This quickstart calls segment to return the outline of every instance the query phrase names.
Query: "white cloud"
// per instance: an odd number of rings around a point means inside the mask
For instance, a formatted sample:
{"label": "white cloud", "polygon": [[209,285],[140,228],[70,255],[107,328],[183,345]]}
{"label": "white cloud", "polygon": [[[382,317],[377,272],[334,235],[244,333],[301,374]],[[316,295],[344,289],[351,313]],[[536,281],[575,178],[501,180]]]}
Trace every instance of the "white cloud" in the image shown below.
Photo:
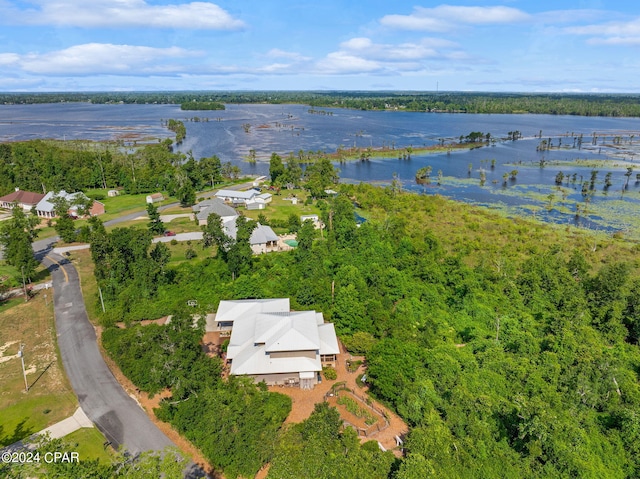
{"label": "white cloud", "polygon": [[616,46],[623,45],[636,45],[640,44],[640,17],[632,20],[624,22],[620,21],[603,23],[604,24],[595,24],[565,28],[563,32],[571,34],[592,36],[586,43],[593,45],[612,45]]}
{"label": "white cloud", "polygon": [[591,45],[612,45],[616,46],[625,45],[631,46],[640,45],[640,36],[630,36],[628,37],[619,37],[597,38],[592,38],[587,40],[587,43]]}
{"label": "white cloud", "polygon": [[14,65],[18,62],[20,58],[18,54],[12,53],[0,53],[0,65],[5,66]]}
{"label": "white cloud", "polygon": [[295,61],[306,61],[310,60],[310,57],[303,56],[302,54],[296,52],[292,52],[284,51],[280,49],[275,48],[267,52],[267,57],[274,58],[284,58],[289,59]]}
{"label": "white cloud", "polygon": [[166,59],[178,60],[187,56],[193,56],[198,54],[178,47],[164,48],[156,48],[140,46],[90,43],[75,46],[62,50],[45,53],[31,53],[14,58],[14,63],[25,72],[37,74],[64,75],[92,75],[96,74],[137,75],[142,74],[146,75],[154,73],[161,74],[175,73],[181,69],[177,66],[163,63]]}
{"label": "white cloud", "polygon": [[592,35],[615,36],[640,36],[640,18],[625,22],[611,22],[603,24],[596,24],[577,27],[569,27],[565,29],[566,32],[581,35]]}
{"label": "white cloud", "polygon": [[343,51],[329,53],[324,59],[317,62],[316,66],[320,73],[325,74],[342,74],[365,73],[383,72],[383,68],[378,62],[365,59],[348,53]]}
{"label": "white cloud", "polygon": [[36,4],[35,8],[24,10],[1,8],[0,12],[5,22],[38,25],[72,26],[84,28],[107,27],[119,28],[132,27],[224,30],[234,30],[243,28],[245,24],[214,3],[204,1],[179,4],[151,5],[144,0],[31,0],[30,4]]}
{"label": "white cloud", "polygon": [[436,38],[425,38],[416,43],[412,42],[397,44],[376,44],[368,38],[353,38],[340,44],[340,48],[368,59],[390,61],[390,62],[412,60],[418,60],[430,58],[442,58],[448,56],[447,50],[456,49],[458,44],[450,41]]}
{"label": "white cloud", "polygon": [[461,6],[441,5],[434,8],[414,7],[414,11],[408,15],[386,15],[379,21],[382,25],[396,29],[441,32],[448,31],[462,25],[476,25],[509,24],[525,21],[530,18],[529,14],[515,8],[499,6],[481,7],[469,7]]}
{"label": "white cloud", "polygon": [[410,42],[395,44],[377,43],[366,37],[355,37],[340,43],[338,51],[330,53],[323,59],[317,62],[315,68],[319,73],[336,75],[345,74],[371,73],[380,74],[398,74],[433,69],[432,65],[427,66],[426,61],[457,60],[468,60],[468,55],[459,49],[458,44],[447,40],[436,38],[424,38],[416,42]]}

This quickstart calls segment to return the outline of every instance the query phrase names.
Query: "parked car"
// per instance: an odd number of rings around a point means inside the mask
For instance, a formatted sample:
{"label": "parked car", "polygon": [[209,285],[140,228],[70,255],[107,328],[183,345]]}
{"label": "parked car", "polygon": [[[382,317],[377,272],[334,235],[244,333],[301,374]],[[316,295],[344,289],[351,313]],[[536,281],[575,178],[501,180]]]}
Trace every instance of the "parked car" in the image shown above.
{"label": "parked car", "polygon": [[164,233],[164,236],[168,237],[175,236],[176,236],[176,233],[168,230],[167,229]]}

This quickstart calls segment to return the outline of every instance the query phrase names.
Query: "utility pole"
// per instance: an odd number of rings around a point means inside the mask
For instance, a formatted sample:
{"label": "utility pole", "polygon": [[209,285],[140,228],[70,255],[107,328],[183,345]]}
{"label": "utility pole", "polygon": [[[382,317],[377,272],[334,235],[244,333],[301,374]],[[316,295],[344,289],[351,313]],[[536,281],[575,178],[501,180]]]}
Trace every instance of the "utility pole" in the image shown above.
{"label": "utility pole", "polygon": [[104,314],[104,312],[106,312],[104,304],[103,297],[101,289],[101,287],[99,287],[99,293],[102,309]]}
{"label": "utility pole", "polygon": [[25,392],[28,392],[29,388],[27,379],[24,361],[24,355],[23,348],[24,350],[24,345],[22,342],[20,345],[20,349],[17,356],[21,358],[22,368],[24,378],[25,386]]}

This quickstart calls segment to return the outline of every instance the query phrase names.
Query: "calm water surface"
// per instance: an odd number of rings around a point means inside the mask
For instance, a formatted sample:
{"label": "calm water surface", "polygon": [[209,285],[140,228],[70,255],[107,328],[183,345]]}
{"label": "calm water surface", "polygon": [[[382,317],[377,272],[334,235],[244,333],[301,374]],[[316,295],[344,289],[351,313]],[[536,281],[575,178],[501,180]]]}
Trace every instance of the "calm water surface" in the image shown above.
{"label": "calm water surface", "polygon": [[[283,155],[301,150],[333,152],[341,146],[405,148],[434,145],[442,139],[450,141],[473,131],[488,133],[495,138],[506,138],[508,131],[521,131],[524,140],[499,142],[493,146],[447,154],[413,155],[411,160],[385,159],[340,164],[341,177],[346,181],[388,184],[396,174],[406,189],[426,194],[440,194],[455,199],[502,209],[512,214],[535,216],[555,223],[575,223],[608,231],[624,230],[632,235],[639,235],[637,220],[640,216],[640,184],[635,175],[640,172],[640,119],[533,115],[489,115],[433,114],[410,112],[376,112],[321,108],[322,114],[311,114],[305,105],[228,105],[225,111],[184,112],[177,105],[94,105],[86,103],[62,103],[58,104],[0,106],[0,141],[15,141],[39,138],[143,141],[174,136],[163,127],[163,121],[172,118],[185,121],[188,136],[178,150],[191,153],[197,158],[214,155],[239,165],[248,173],[265,174],[268,170],[268,159],[273,151]],[[573,146],[573,137],[583,134],[583,147],[537,152],[540,131],[543,139],[551,137],[556,146],[561,135],[564,146]],[[432,184],[427,186],[416,185],[414,178],[416,170],[427,165],[432,167]],[[589,197],[582,196],[580,181],[589,181],[592,169],[599,170],[595,188]],[[575,184],[565,182],[559,190],[553,181],[558,171],[578,176]],[[617,151],[607,146],[620,134],[629,148]],[[503,185],[503,173],[518,169],[516,180]],[[251,149],[255,149],[259,162],[250,166],[244,159]],[[612,172],[612,186],[604,192],[604,174]],[[487,176],[484,186],[479,185],[481,170]],[[626,166],[631,166],[634,171],[627,182]],[[594,132],[599,136],[595,146],[590,143]],[[436,184],[439,169],[443,177],[440,185]],[[543,169],[539,165],[541,158],[547,163]],[[489,165],[495,158],[495,169]],[[577,207],[582,213],[575,217]],[[202,121],[192,121],[198,115]]]}

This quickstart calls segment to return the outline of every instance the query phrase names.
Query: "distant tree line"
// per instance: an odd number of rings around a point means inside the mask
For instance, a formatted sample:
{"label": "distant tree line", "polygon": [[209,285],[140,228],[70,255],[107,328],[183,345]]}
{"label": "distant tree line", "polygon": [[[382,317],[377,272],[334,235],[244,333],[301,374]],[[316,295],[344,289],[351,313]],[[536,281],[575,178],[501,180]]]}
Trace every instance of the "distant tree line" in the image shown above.
{"label": "distant tree line", "polygon": [[17,187],[23,190],[44,192],[64,190],[72,192],[95,188],[123,188],[125,192],[133,194],[166,191],[172,196],[176,196],[185,204],[193,204],[196,192],[221,182],[225,175],[229,178],[234,174],[229,165],[223,165],[217,156],[208,157],[197,160],[191,156],[173,152],[170,140],[140,147],[132,151],[125,151],[116,144],[96,144],[84,142],[33,141],[0,144],[0,196],[9,193]]}
{"label": "distant tree line", "polygon": [[190,101],[181,103],[181,110],[225,110],[225,105],[219,102],[205,101]]}
{"label": "distant tree line", "polygon": [[264,103],[281,104],[292,103],[309,105],[313,108],[318,107],[348,108],[366,110],[397,110],[431,112],[464,113],[541,114],[616,117],[640,117],[640,94],[584,94],[552,93],[538,94],[518,93],[412,92],[291,91],[219,92],[204,92],[107,92],[61,93],[0,93],[0,104],[19,104],[73,102],[142,104],[219,104]]}

